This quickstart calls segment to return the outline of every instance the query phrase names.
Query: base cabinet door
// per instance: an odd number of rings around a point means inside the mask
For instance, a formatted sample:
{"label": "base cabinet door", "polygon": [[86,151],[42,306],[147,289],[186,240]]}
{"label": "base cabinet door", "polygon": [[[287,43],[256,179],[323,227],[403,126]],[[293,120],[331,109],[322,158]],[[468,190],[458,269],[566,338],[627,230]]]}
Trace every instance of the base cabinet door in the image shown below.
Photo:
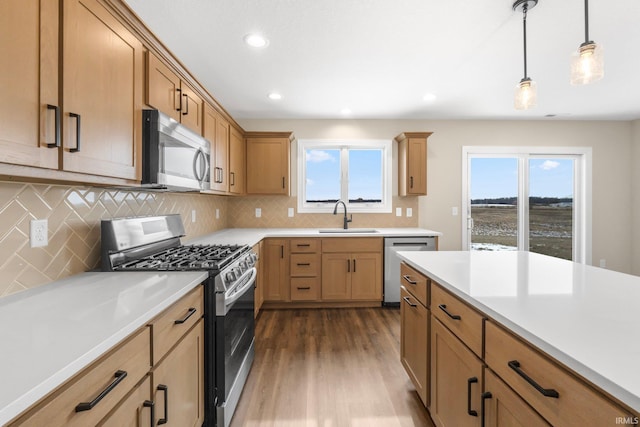
{"label": "base cabinet door", "polygon": [[143,427],[155,425],[155,403],[150,399],[151,393],[151,381],[148,375],[144,381],[140,384],[126,397],[120,403],[114,410],[97,425],[100,427]]}
{"label": "base cabinet door", "polygon": [[521,398],[511,389],[507,386],[489,369],[485,369],[485,391],[482,396],[484,412],[485,427],[549,427],[550,425]]}
{"label": "base cabinet door", "polygon": [[155,403],[155,410],[156,424],[161,425],[181,427],[200,427],[204,420],[204,326],[202,318],[152,371],[153,387],[153,399]]}
{"label": "base cabinet door", "polygon": [[415,387],[418,394],[423,403],[427,406],[428,402],[429,383],[428,380],[428,333],[429,311],[414,297],[402,286],[401,294],[401,362]]}
{"label": "base cabinet door", "polygon": [[322,255],[321,296],[322,300],[349,300],[351,296],[351,258],[350,254],[332,253]]}
{"label": "base cabinet door", "polygon": [[463,343],[436,319],[432,315],[431,320],[431,393],[429,409],[434,423],[439,427],[472,427],[481,425],[480,408],[481,400],[483,364]]}
{"label": "base cabinet door", "polygon": [[382,300],[382,255],[379,253],[356,253],[352,255],[352,262],[353,266],[351,278],[351,300]]}
{"label": "base cabinet door", "polygon": [[289,266],[289,242],[285,239],[265,239],[262,251],[262,258],[261,267],[263,270],[263,294],[262,296],[264,301],[290,301],[290,290],[288,266]]}

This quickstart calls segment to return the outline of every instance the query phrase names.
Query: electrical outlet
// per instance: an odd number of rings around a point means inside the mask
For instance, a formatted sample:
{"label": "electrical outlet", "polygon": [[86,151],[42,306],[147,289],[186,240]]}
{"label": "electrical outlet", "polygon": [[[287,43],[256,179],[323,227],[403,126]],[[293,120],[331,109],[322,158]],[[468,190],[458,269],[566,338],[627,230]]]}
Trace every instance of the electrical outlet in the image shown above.
{"label": "electrical outlet", "polygon": [[606,259],[600,259],[599,264],[600,267],[602,268],[606,268]]}
{"label": "electrical outlet", "polygon": [[412,217],[412,208],[406,208],[406,216],[408,217]]}
{"label": "electrical outlet", "polygon": [[396,215],[397,217],[401,217],[402,215],[402,209],[401,207],[397,207],[396,210]]}
{"label": "electrical outlet", "polygon": [[458,207],[452,207],[452,216],[458,216]]}
{"label": "electrical outlet", "polygon": [[195,223],[196,221],[196,211],[195,209],[191,211],[191,219],[192,223]]}
{"label": "electrical outlet", "polygon": [[261,208],[256,208],[255,211],[255,216],[256,218],[260,218],[261,216]]}
{"label": "electrical outlet", "polygon": [[215,217],[216,219],[220,219],[220,211],[217,207],[215,210]]}
{"label": "electrical outlet", "polygon": [[288,217],[294,217],[294,208],[288,208]]}
{"label": "electrical outlet", "polygon": [[39,247],[43,247],[48,245],[48,222],[47,218],[42,220],[31,220],[30,225],[30,245],[32,248]]}

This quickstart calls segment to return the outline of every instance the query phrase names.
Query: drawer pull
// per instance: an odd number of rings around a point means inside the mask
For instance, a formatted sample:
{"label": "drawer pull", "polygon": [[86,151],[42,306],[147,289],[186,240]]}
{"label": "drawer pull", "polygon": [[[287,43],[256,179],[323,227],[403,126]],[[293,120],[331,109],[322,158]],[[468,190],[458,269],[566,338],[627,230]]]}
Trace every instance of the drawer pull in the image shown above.
{"label": "drawer pull", "polygon": [[478,415],[477,411],[471,409],[471,388],[472,384],[477,383],[478,383],[478,378],[476,377],[472,377],[467,380],[468,381],[467,390],[467,409],[468,415],[472,416],[477,417]]}
{"label": "drawer pull", "polygon": [[186,322],[192,315],[196,313],[197,309],[192,307],[190,308],[189,309],[187,314],[184,318],[180,319],[174,321],[174,324],[182,324]]}
{"label": "drawer pull", "polygon": [[554,389],[546,389],[542,387],[530,377],[520,368],[520,364],[517,360],[513,360],[508,362],[508,366],[544,396],[554,398],[559,398],[559,393]]}
{"label": "drawer pull", "polygon": [[154,427],[155,425],[155,402],[149,400],[145,400],[143,403],[143,407],[149,407],[150,409],[150,427]]}
{"label": "drawer pull", "polygon": [[457,315],[453,315],[447,311],[447,308],[445,304],[441,304],[437,307],[440,309],[448,315],[451,319],[456,320],[461,320],[461,316]]}
{"label": "drawer pull", "polygon": [[485,404],[487,399],[491,399],[492,397],[492,393],[490,392],[483,392],[481,395],[481,427],[485,427]]}
{"label": "drawer pull", "polygon": [[402,275],[403,279],[408,282],[408,283],[412,285],[416,285],[418,283],[415,281],[411,280],[410,276],[406,275]]}
{"label": "drawer pull", "polygon": [[409,304],[409,306],[413,307],[417,307],[417,304],[412,303],[409,298],[410,297],[403,297],[403,300]]}
{"label": "drawer pull", "polygon": [[157,425],[162,425],[167,423],[168,421],[168,388],[165,384],[160,384],[156,387],[158,391],[163,391],[164,393],[164,417],[159,419],[157,423]]}
{"label": "drawer pull", "polygon": [[310,266],[310,263],[297,263],[297,266]]}
{"label": "drawer pull", "polygon": [[309,286],[305,287],[297,287],[298,290],[309,290],[312,288]]}
{"label": "drawer pull", "polygon": [[114,380],[96,397],[90,402],[82,402],[78,404],[75,408],[75,412],[80,412],[90,410],[94,407],[108,394],[127,376],[127,371],[118,370],[114,375]]}
{"label": "drawer pull", "polygon": [[310,247],[310,244],[296,244],[297,247]]}

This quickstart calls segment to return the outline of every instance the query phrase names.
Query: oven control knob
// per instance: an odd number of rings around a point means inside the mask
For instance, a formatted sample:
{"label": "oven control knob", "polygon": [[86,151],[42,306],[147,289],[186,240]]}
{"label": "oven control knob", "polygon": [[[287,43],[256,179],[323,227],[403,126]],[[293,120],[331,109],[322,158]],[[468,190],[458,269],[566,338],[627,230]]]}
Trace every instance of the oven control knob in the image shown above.
{"label": "oven control knob", "polygon": [[226,274],[226,278],[228,282],[232,282],[236,280],[236,276],[234,271],[231,271]]}
{"label": "oven control knob", "polygon": [[236,267],[233,269],[235,274],[236,278],[239,278],[242,274],[243,270],[239,267]]}

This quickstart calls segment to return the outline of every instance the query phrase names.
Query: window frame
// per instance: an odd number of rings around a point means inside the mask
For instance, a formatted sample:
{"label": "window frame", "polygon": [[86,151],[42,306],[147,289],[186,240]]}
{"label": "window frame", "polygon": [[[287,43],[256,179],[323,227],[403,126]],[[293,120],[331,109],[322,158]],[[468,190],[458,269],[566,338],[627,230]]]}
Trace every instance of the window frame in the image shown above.
{"label": "window frame", "polygon": [[523,212],[529,212],[529,163],[531,159],[551,157],[562,157],[574,159],[574,208],[573,237],[574,241],[573,254],[573,261],[590,265],[592,261],[592,153],[591,147],[586,147],[486,146],[462,146],[462,213],[461,217],[462,233],[462,250],[470,250],[470,242],[469,229],[470,213],[469,198],[471,157],[510,157],[518,159],[518,195],[520,202],[518,208],[518,250],[527,250],[529,229]]}
{"label": "window frame", "polygon": [[[345,140],[341,139],[298,139],[297,162],[298,169],[297,202],[297,212],[302,213],[333,213],[335,202],[323,203],[306,203],[306,151],[312,149],[324,150],[331,149],[339,149],[341,166],[340,179],[340,199],[345,202],[350,213],[392,213],[392,201],[393,145],[391,140],[372,139]],[[382,183],[382,203],[348,203],[348,196],[348,153],[349,149],[382,149],[382,169],[381,173]]]}

